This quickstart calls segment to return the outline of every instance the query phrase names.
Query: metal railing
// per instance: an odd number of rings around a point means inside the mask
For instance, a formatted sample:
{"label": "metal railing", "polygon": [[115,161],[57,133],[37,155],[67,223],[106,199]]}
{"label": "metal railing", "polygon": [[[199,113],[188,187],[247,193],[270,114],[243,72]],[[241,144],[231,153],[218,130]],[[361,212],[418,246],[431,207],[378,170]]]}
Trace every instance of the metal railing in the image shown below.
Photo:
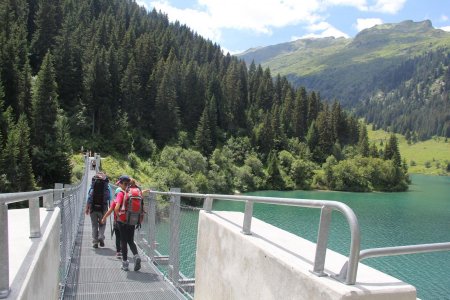
{"label": "metal railing", "polygon": [[[206,200],[203,207],[207,213],[211,213],[214,199],[237,201],[245,202],[244,218],[242,228],[242,233],[247,235],[251,234],[251,223],[253,216],[253,203],[259,203],[274,204],[316,208],[320,208],[321,211],[314,264],[312,272],[319,276],[326,276],[324,269],[328,239],[328,235],[331,221],[331,214],[332,210],[336,210],[342,213],[345,217],[350,227],[351,238],[350,245],[349,261],[347,269],[347,273],[344,282],[348,284],[355,284],[358,263],[358,259],[360,247],[360,231],[357,219],[352,209],[345,204],[337,201],[317,200],[264,197],[233,195],[205,194],[172,192],[151,191],[151,194],[164,195],[169,195],[171,198],[176,197],[202,198]],[[175,272],[179,269],[178,265],[170,266]],[[177,264],[177,258],[171,260]],[[169,246],[177,248],[176,244]],[[178,279],[175,274],[173,279]],[[177,238],[170,238],[176,240]]]}
{"label": "metal railing", "polygon": [[359,262],[364,259],[372,257],[386,256],[441,251],[446,251],[450,250],[450,243],[440,243],[378,248],[360,250],[360,228],[356,215],[350,207],[343,203],[335,201],[285,198],[210,194],[184,193],[171,189],[170,192],[150,191],[150,206],[148,242],[152,251],[156,251],[156,244],[154,228],[155,216],[153,215],[155,204],[156,195],[163,195],[170,196],[171,207],[170,212],[175,212],[174,216],[170,215],[171,231],[171,238],[170,253],[169,257],[152,257],[152,260],[162,259],[167,260],[171,271],[171,278],[175,286],[180,288],[183,283],[192,283],[194,279],[183,278],[179,273],[179,261],[178,257],[170,257],[173,255],[179,255],[179,246],[178,229],[174,223],[179,223],[179,207],[177,212],[176,208],[180,203],[180,197],[197,198],[205,199],[203,209],[208,213],[212,212],[213,199],[222,200],[228,200],[245,202],[244,220],[242,226],[242,234],[251,235],[251,224],[253,216],[253,203],[260,203],[286,205],[311,208],[319,208],[321,211],[316,246],[315,258],[312,273],[318,276],[329,276],[324,271],[329,232],[331,221],[331,214],[333,210],[338,211],[344,215],[350,227],[350,247],[348,260],[343,266],[339,274],[333,277],[337,280],[349,285],[355,285]]}
{"label": "metal railing", "polygon": [[[318,276],[328,276],[324,271],[332,211],[338,211],[344,215],[350,228],[350,247],[348,259],[337,276],[333,277],[348,285],[355,285],[359,262],[364,259],[374,257],[450,250],[450,243],[440,243],[368,249],[360,251],[360,229],[356,215],[350,207],[343,203],[336,201],[249,196],[188,193],[181,193],[179,189],[171,189],[170,193],[166,192],[151,190],[145,220],[145,230],[146,234],[144,244],[149,250],[149,256],[153,262],[167,264],[169,268],[169,278],[175,286],[180,289],[196,282],[191,278],[186,278],[180,271],[179,250],[180,216],[180,209],[181,197],[205,199],[203,208],[207,213],[211,213],[214,199],[246,202],[242,227],[242,233],[250,236],[254,203],[261,203],[312,208],[319,208],[321,212],[318,228],[315,257],[312,273]],[[53,210],[56,204],[61,208],[61,257],[60,274],[61,286],[63,290],[69,268],[82,214],[82,207],[85,202],[88,184],[87,180],[90,167],[89,158],[85,156],[85,170],[83,178],[80,184],[74,187],[55,184],[55,189],[32,192],[0,194],[0,298],[6,298],[9,293],[8,215],[8,204],[23,201],[29,201],[30,227],[30,238],[40,237],[39,201],[41,197],[47,210]],[[156,195],[170,196],[170,243],[169,255],[163,256],[157,250],[156,231]],[[95,153],[96,171],[100,170],[101,156]]]}
{"label": "metal railing", "polygon": [[[64,189],[57,189],[60,190],[64,190],[63,194],[55,200],[55,204],[60,208],[61,214],[61,224],[60,251],[61,255],[59,272],[60,274],[60,294],[63,295],[69,272],[70,266],[72,262],[76,241],[83,215],[83,208],[86,202],[88,185],[89,159],[86,155],[85,158],[85,171],[80,183],[76,186],[65,185]],[[63,184],[55,184],[55,188],[62,188]]]}
{"label": "metal railing", "polygon": [[[30,238],[37,238],[41,237],[39,200],[43,199],[43,205],[47,211],[52,211],[57,204],[61,209],[61,220],[62,224],[61,239],[61,249],[68,249],[73,246],[74,239],[72,234],[71,238],[64,232],[68,232],[63,223],[67,221],[63,216],[63,211],[67,203],[74,199],[84,199],[86,192],[86,181],[87,169],[85,165],[85,171],[84,176],[80,184],[74,187],[71,186],[63,188],[63,184],[55,184],[55,189],[50,189],[38,191],[0,194],[0,298],[7,298],[10,292],[9,281],[9,248],[8,225],[8,204],[20,202],[24,201],[28,201],[29,210],[30,234]],[[62,268],[67,269],[67,260],[62,258],[61,263]],[[87,164],[87,157],[84,162]],[[73,211],[72,216],[76,217]]]}

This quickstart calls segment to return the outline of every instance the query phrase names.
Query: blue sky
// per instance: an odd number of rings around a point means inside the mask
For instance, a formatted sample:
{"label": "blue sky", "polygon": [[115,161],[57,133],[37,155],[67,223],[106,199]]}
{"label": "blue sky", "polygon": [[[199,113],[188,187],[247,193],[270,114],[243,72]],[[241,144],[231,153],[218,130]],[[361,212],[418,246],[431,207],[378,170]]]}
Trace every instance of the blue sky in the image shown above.
{"label": "blue sky", "polygon": [[396,23],[406,20],[421,21],[430,19],[434,27],[450,31],[450,0],[444,0],[155,0],[136,0],[136,2],[150,10],[154,8],[167,14],[171,22],[178,20],[202,36],[220,45],[223,50],[232,54],[242,52],[250,48],[272,45],[295,40],[301,38],[330,36],[352,38],[360,31],[378,24],[387,23]]}

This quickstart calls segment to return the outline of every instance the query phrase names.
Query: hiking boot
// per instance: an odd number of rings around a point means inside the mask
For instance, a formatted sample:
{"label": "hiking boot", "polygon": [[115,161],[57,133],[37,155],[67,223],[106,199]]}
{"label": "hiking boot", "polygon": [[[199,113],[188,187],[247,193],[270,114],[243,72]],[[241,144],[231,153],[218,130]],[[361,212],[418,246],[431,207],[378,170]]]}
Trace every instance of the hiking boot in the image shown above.
{"label": "hiking boot", "polygon": [[101,240],[99,241],[100,247],[104,247],[105,245],[103,240]]}
{"label": "hiking boot", "polygon": [[93,243],[93,248],[98,248],[98,243]]}
{"label": "hiking boot", "polygon": [[120,251],[116,253],[116,258],[119,259],[122,257],[122,253]]}
{"label": "hiking boot", "polygon": [[137,253],[134,257],[134,271],[137,271],[141,269],[141,259],[139,255]]}
{"label": "hiking boot", "polygon": [[129,271],[128,265],[129,267],[129,262],[128,260],[126,261],[122,261],[122,265],[121,269],[125,271]]}

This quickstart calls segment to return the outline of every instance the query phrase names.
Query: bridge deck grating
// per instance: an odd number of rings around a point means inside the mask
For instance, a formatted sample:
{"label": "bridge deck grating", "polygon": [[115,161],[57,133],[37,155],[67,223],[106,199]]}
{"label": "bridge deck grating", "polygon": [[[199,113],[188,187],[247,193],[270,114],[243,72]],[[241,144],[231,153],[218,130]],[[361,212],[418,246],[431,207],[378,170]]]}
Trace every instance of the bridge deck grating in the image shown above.
{"label": "bridge deck grating", "polygon": [[72,300],[120,299],[131,298],[134,300],[147,299],[166,299],[170,300],[175,299],[185,299],[160,275],[155,266],[142,255],[142,268],[138,271],[133,271],[134,266],[132,257],[128,258],[130,262],[130,271],[126,272],[120,269],[121,264],[121,260],[115,257],[115,237],[111,237],[109,223],[107,223],[107,228],[105,234],[105,247],[93,248],[91,235],[92,234],[90,217],[85,217],[82,226],[82,236],[77,238],[72,263],[65,288],[63,299]]}

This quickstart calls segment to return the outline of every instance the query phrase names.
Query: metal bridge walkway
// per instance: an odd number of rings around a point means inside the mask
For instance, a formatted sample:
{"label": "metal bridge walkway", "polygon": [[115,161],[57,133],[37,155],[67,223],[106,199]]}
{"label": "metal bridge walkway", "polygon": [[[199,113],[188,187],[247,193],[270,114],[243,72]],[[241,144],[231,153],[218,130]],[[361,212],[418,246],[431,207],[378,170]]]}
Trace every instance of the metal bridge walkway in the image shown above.
{"label": "metal bridge walkway", "polygon": [[115,236],[111,240],[109,219],[107,223],[107,228],[105,232],[105,247],[100,247],[96,249],[92,248],[91,227],[91,220],[86,215],[80,227],[79,237],[76,242],[70,269],[63,299],[131,299],[135,300],[144,299],[184,299],[158,272],[153,264],[150,263],[145,256],[141,255],[142,259],[142,269],[136,272],[133,270],[132,258],[130,261],[130,271],[126,272],[120,269],[121,263],[120,259],[115,258]]}
{"label": "metal bridge walkway", "polygon": [[[72,259],[66,284],[63,299],[71,300],[80,299],[84,300],[99,299],[125,299],[142,300],[146,299],[153,300],[162,299],[160,300],[185,299],[171,284],[164,280],[162,275],[140,250],[142,261],[142,267],[138,272],[133,271],[132,254],[130,250],[128,251],[130,263],[130,271],[126,272],[120,269],[121,265],[121,260],[115,257],[115,236],[111,238],[110,224],[110,220],[107,221],[105,233],[105,247],[100,247],[95,250],[92,246],[92,233],[90,217],[83,214],[72,256]],[[88,170],[88,182],[91,182],[91,178],[95,174],[95,170]],[[93,159],[89,158],[89,167]]]}

